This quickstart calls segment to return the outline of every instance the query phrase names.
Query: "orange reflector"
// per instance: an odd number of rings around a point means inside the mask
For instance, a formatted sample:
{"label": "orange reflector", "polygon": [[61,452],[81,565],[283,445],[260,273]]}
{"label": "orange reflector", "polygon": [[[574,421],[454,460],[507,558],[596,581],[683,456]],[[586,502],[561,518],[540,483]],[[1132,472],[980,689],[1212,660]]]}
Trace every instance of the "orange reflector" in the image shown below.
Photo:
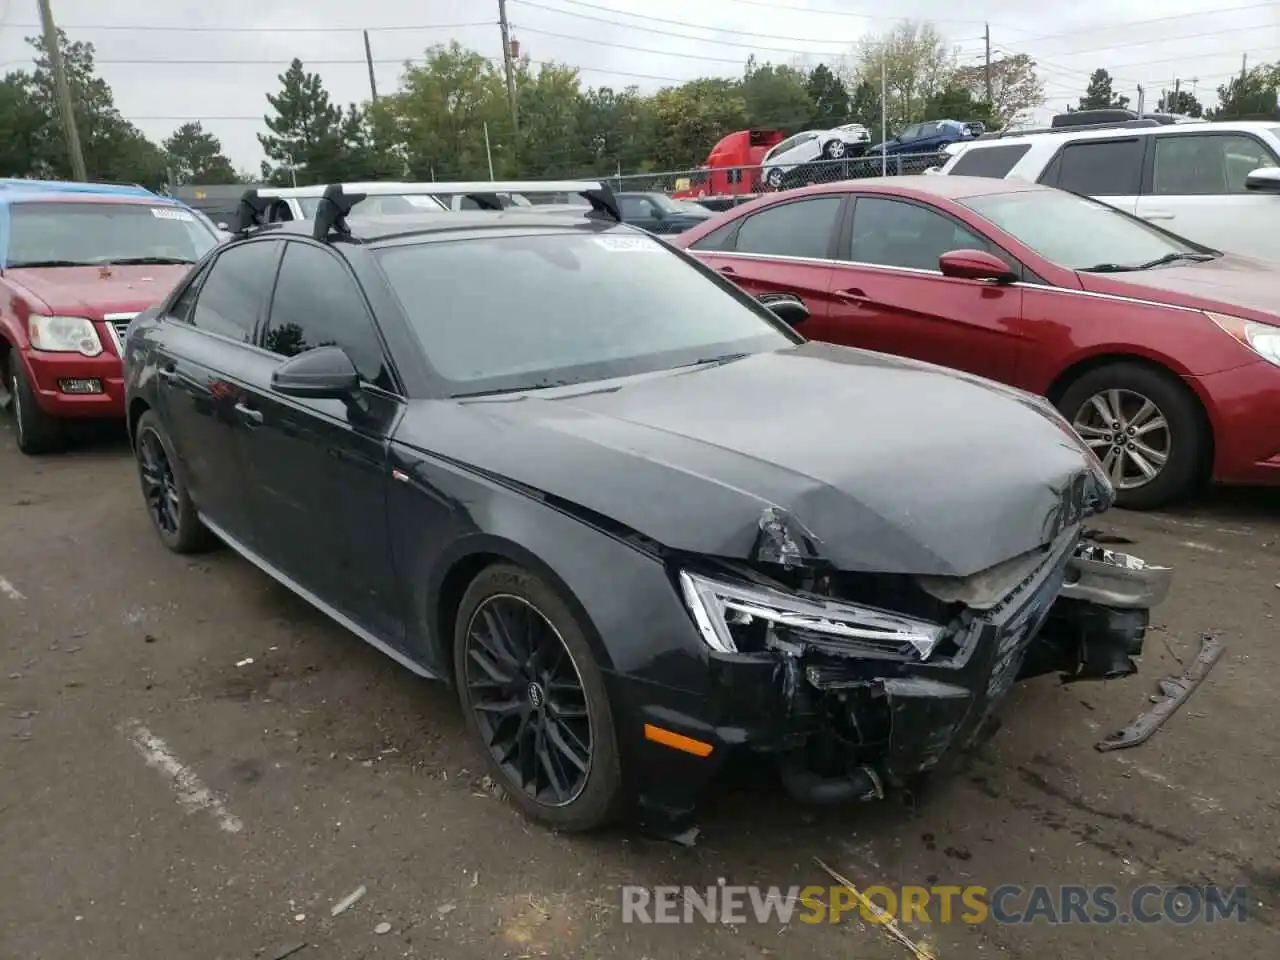
{"label": "orange reflector", "polygon": [[645,723],[644,728],[645,739],[701,758],[709,756],[713,750],[712,745],[654,725]]}

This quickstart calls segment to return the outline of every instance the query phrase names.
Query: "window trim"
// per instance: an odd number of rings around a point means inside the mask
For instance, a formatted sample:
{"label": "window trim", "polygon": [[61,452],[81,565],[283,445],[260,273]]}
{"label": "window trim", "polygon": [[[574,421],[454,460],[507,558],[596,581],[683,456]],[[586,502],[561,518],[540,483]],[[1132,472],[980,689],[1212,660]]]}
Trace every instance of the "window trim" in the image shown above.
{"label": "window trim", "polygon": [[1164,132],[1148,134],[1146,138],[1152,142],[1144,154],[1139,196],[1147,196],[1163,198],[1184,197],[1230,197],[1247,195],[1244,193],[1194,193],[1158,194],[1154,192],[1154,170],[1156,149],[1159,141],[1196,137],[1232,137],[1250,140],[1262,148],[1263,152],[1271,157],[1274,166],[1280,166],[1280,157],[1274,149],[1260,137],[1251,131],[1241,130],[1213,130],[1180,133]]}
{"label": "window trim", "polygon": [[852,242],[853,225],[857,214],[857,201],[874,199],[901,203],[921,208],[949,221],[981,239],[1008,261],[1019,282],[1039,282],[1036,284],[1053,286],[1029,269],[1025,263],[995,240],[950,211],[914,198],[890,194],[865,192],[852,194],[845,220],[839,233],[839,243],[832,261],[835,265],[914,272],[943,277],[941,270],[842,259],[838,257],[839,250],[849,249]]}
{"label": "window trim", "polygon": [[317,242],[299,235],[278,238],[281,242],[281,253],[277,263],[266,307],[260,318],[252,341],[254,346],[281,363],[289,359],[266,348],[263,341],[268,327],[285,258],[290,245],[316,249],[338,263],[356,291],[381,352],[393,386],[390,391],[361,377],[361,388],[373,390],[383,395],[402,400],[408,399],[405,382],[391,355],[385,334],[378,323],[367,294],[346,259],[335,252],[330,245]]}
{"label": "window trim", "polygon": [[[1130,135],[1112,137],[1075,139],[1061,144],[1036,180],[1037,184],[1068,190],[1068,192],[1079,192],[1073,189],[1059,187],[1063,157],[1068,149],[1074,146],[1125,143],[1135,142],[1140,145],[1138,189],[1135,193],[1094,194],[1081,194],[1093,197],[1120,197],[1141,195],[1142,180],[1148,157],[1152,150],[1150,136],[1139,136]],[[1054,174],[1052,182],[1048,179],[1051,170]]]}

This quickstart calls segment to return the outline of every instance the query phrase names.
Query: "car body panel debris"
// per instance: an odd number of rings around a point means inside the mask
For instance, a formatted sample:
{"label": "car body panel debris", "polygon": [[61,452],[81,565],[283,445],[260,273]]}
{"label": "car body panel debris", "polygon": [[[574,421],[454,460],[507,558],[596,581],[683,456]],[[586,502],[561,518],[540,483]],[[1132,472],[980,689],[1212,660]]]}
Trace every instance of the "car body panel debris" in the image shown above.
{"label": "car body panel debris", "polygon": [[1142,714],[1130,725],[1097,743],[1095,749],[1104,752],[1135,747],[1149,740],[1155,733],[1191,695],[1200,685],[1225,651],[1225,645],[1210,634],[1204,634],[1201,639],[1201,649],[1195,661],[1179,677],[1160,679],[1159,684],[1160,694],[1152,697],[1155,706]]}

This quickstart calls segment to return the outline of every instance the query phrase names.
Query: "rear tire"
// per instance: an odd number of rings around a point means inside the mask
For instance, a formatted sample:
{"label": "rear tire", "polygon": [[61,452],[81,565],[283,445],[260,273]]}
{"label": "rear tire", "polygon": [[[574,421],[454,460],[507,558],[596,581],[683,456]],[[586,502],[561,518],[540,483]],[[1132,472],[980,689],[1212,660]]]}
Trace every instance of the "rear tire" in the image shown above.
{"label": "rear tire", "polygon": [[829,141],[823,145],[823,158],[829,160],[835,160],[844,158],[848,152],[844,142],[838,139]]}
{"label": "rear tire", "polygon": [[65,440],[62,422],[39,408],[34,390],[19,357],[10,357],[11,366],[9,387],[10,403],[14,415],[18,449],[26,455],[38,455],[56,452],[62,448]]}
{"label": "rear tire", "polygon": [[[454,668],[459,696],[469,730],[480,741],[490,773],[527,817],[566,832],[583,832],[602,827],[617,817],[621,800],[621,764],[607,690],[581,624],[557,592],[527,570],[511,564],[496,564],[485,569],[471,582],[460,603],[454,629]],[[579,759],[586,753],[585,770],[571,762],[561,744],[571,745]],[[522,629],[503,629],[517,620]],[[492,616],[497,616],[500,629],[494,630]]]}
{"label": "rear tire", "polygon": [[[1162,440],[1166,459],[1153,478],[1138,485],[1123,488],[1115,480],[1118,507],[1135,510],[1149,510],[1171,504],[1189,496],[1209,471],[1213,433],[1196,398],[1173,373],[1138,363],[1124,361],[1107,364],[1084,373],[1067,387],[1056,406],[1105,462],[1111,453],[1124,462],[1125,453],[1119,453],[1107,437],[1118,437],[1122,447],[1136,440],[1152,450],[1161,445],[1155,441],[1144,443],[1150,436]],[[1101,427],[1100,408],[1111,409],[1114,397],[1130,398],[1127,409],[1107,427]],[[1156,408],[1132,432],[1126,422],[1137,419],[1133,406],[1147,400]],[[1150,426],[1160,419],[1166,425],[1163,429]],[[1116,423],[1122,426],[1111,432]]]}
{"label": "rear tire", "polygon": [[134,448],[139,468],[139,477],[148,512],[158,536],[167,548],[176,554],[192,554],[207,551],[217,545],[217,540],[200,519],[189,494],[182,466],[157,416],[148,410],[139,419],[134,431]]}

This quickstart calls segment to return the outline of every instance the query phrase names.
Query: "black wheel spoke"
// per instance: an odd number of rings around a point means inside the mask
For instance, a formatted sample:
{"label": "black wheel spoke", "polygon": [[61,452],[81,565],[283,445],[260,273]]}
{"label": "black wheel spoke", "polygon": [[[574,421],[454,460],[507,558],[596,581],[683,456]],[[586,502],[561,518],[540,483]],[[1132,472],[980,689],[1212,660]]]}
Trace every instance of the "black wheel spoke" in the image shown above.
{"label": "black wheel spoke", "polygon": [[181,499],[173,469],[163,445],[154,431],[147,431],[138,439],[137,450],[140,477],[146,504],[156,526],[165,533],[171,534],[177,532],[181,510]]}
{"label": "black wheel spoke", "polygon": [[503,594],[486,598],[473,616],[463,640],[467,698],[482,737],[511,785],[539,803],[553,806],[571,803],[580,795],[592,766],[592,729],[585,691],[572,656],[558,632],[538,609],[520,597]]}

